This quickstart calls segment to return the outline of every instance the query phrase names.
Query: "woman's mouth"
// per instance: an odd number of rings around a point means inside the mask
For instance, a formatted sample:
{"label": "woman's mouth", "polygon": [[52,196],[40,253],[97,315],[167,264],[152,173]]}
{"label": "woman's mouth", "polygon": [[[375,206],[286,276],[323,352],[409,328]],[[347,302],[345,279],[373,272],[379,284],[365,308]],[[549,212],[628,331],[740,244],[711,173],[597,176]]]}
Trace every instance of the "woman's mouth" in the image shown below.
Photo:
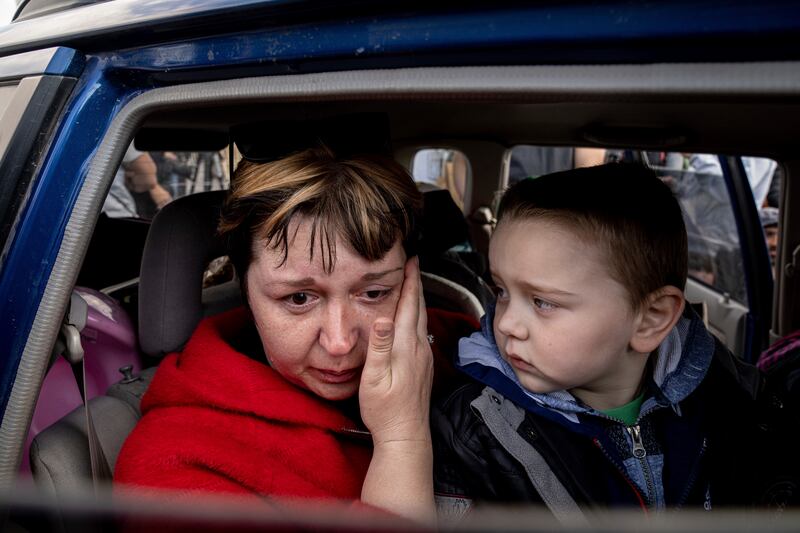
{"label": "woman's mouth", "polygon": [[347,383],[359,377],[361,371],[361,367],[352,369],[339,371],[320,369],[313,369],[321,381],[328,383],[334,384]]}

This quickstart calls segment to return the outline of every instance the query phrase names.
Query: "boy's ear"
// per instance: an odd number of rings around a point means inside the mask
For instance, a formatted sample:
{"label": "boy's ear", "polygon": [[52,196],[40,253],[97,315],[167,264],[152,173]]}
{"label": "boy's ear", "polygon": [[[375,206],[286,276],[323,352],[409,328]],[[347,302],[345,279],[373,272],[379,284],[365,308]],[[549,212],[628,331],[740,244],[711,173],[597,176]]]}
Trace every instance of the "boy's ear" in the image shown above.
{"label": "boy's ear", "polygon": [[648,354],[656,349],[675,325],[683,312],[685,304],[685,299],[682,291],[675,286],[665,286],[649,294],[645,302],[639,310],[638,323],[630,342],[631,348],[636,352]]}

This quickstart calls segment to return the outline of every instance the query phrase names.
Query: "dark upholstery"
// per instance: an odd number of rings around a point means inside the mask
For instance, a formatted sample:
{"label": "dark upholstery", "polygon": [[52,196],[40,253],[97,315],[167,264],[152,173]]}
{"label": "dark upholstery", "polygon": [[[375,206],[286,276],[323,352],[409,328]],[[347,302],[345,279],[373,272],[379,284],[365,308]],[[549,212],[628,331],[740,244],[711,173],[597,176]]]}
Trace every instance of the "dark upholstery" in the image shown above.
{"label": "dark upholstery", "polygon": [[[420,242],[420,264],[423,271],[431,273],[457,283],[471,292],[484,308],[494,299],[493,293],[483,278],[488,266],[485,257],[480,253],[469,251],[452,251],[451,248],[470,244],[469,227],[463,214],[453,199],[449,191],[441,189],[426,190],[423,195],[424,201],[422,227],[422,236]],[[434,300],[427,304],[438,306],[438,301]]]}
{"label": "dark upholstery", "polygon": [[[142,351],[150,356],[158,356],[181,349],[188,340],[204,313],[202,297],[202,278],[205,267],[211,259],[225,255],[223,243],[216,236],[216,228],[226,191],[212,191],[179,198],[163,208],[154,219],[145,246],[140,274],[139,295],[139,340]],[[233,292],[238,295],[238,287],[233,287]]]}
{"label": "dark upholstery", "polygon": [[[92,479],[84,407],[80,406],[64,417],[38,434],[31,443],[30,454],[31,469],[36,485],[45,492],[60,498],[69,498],[91,489]],[[140,418],[139,402],[155,372],[153,368],[141,372],[138,380],[128,383],[121,382],[111,386],[107,394],[95,397],[89,401],[94,426],[103,452],[112,471],[124,441]]]}
{"label": "dark upholstery", "polygon": [[424,191],[423,199],[422,236],[420,242],[420,256],[434,256],[445,252],[452,248],[469,242],[469,231],[467,223],[461,211],[453,199],[449,191],[442,189]]}

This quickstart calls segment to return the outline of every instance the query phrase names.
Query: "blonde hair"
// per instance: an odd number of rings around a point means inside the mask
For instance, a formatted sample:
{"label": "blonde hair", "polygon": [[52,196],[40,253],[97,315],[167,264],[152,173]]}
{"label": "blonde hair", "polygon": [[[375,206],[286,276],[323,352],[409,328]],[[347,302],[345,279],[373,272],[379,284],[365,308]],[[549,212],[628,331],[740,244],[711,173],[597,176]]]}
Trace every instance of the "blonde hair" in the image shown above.
{"label": "blonde hair", "polygon": [[415,220],[421,210],[422,198],[407,170],[390,158],[370,154],[339,158],[324,145],[296,153],[276,161],[261,163],[244,160],[238,165],[232,181],[230,193],[222,209],[218,231],[226,241],[229,255],[242,281],[253,258],[253,242],[264,241],[266,246],[281,251],[286,262],[290,242],[289,225],[296,215],[308,217],[312,225],[309,253],[310,260],[319,250],[326,273],[334,270],[336,259],[335,243],[338,236],[356,252],[369,261],[379,260],[400,240],[409,256],[414,255],[417,236]]}

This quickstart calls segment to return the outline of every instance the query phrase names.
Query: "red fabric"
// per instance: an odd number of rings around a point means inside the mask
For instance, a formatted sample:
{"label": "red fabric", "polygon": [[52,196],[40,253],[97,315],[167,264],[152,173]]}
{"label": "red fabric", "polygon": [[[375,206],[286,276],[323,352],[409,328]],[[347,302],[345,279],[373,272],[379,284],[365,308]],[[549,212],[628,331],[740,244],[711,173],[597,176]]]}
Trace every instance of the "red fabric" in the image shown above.
{"label": "red fabric", "polygon": [[[265,496],[358,500],[371,455],[371,440],[344,434],[349,430],[358,430],[357,426],[332,404],[287,382],[268,366],[234,350],[225,339],[235,338],[251,320],[241,308],[202,321],[183,351],[167,356],[161,364],[141,404],[143,416],[123,446],[115,466],[115,484],[155,489],[165,489],[189,493],[195,491]],[[463,315],[429,309],[429,330],[436,338],[433,347],[438,360],[455,353],[458,337],[474,328],[476,322]]]}
{"label": "red fabric", "polygon": [[371,442],[341,435],[342,430],[357,430],[356,425],[331,404],[288,383],[268,366],[235,351],[224,339],[234,337],[250,319],[242,308],[202,321],[182,353],[168,355],[161,364],[142,402],[143,417],[124,444],[115,467],[115,483],[181,491],[219,492],[293,497],[358,499],[371,455]]}
{"label": "red fabric", "polygon": [[428,321],[427,326],[428,332],[434,335],[434,342],[431,347],[434,357],[434,368],[433,397],[448,395],[456,385],[464,380],[464,374],[456,370],[454,360],[458,350],[458,342],[460,338],[467,337],[480,328],[479,322],[474,318],[458,313],[438,309],[428,308],[427,313]]}

